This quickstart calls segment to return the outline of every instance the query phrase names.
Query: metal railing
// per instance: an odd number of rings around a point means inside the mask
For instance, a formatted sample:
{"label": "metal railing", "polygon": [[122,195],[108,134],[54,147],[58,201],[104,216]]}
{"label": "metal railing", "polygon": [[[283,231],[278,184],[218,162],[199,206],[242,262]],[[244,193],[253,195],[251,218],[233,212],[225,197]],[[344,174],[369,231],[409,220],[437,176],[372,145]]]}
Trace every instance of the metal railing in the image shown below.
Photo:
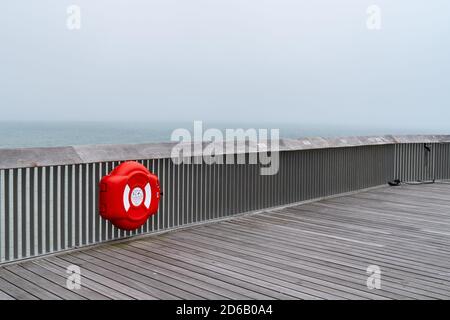
{"label": "metal railing", "polygon": [[395,177],[402,181],[431,181],[436,180],[449,179],[450,175],[450,143],[407,143],[405,144],[399,144],[395,146]]}
{"label": "metal railing", "polygon": [[[279,172],[274,175],[260,175],[261,164],[235,164],[195,164],[195,160],[188,164],[174,164],[169,157],[170,144],[138,146],[106,146],[102,147],[35,149],[0,150],[0,263],[8,262],[131,236],[165,230],[248,212],[329,196],[381,185],[396,178],[409,180],[450,179],[450,138],[421,138],[431,142],[418,142],[398,143],[395,137],[378,138],[351,138],[336,140],[318,139],[288,140],[282,141],[279,156]],[[124,160],[136,160],[159,176],[163,195],[158,213],[150,218],[145,225],[134,231],[121,231],[98,215],[98,181]],[[127,153],[116,152],[125,148]],[[250,154],[244,153],[247,160]],[[111,161],[115,156],[117,161]]]}

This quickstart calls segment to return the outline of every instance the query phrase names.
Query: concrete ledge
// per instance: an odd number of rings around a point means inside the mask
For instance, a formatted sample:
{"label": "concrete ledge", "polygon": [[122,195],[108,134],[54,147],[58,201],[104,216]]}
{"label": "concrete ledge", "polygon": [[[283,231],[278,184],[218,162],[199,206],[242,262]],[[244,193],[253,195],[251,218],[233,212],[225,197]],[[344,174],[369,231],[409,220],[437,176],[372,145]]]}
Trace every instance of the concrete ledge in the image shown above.
{"label": "concrete ledge", "polygon": [[[170,158],[172,148],[178,143],[167,143],[130,144],[106,145],[92,145],[61,147],[39,148],[0,149],[0,169],[8,169],[32,167],[40,167],[54,165],[63,165],[93,163],[108,161],[118,161],[152,159]],[[346,137],[329,138],[316,137],[293,139],[280,139],[279,151],[288,151],[318,149],[380,145],[411,143],[450,143],[450,135],[409,135],[397,136],[388,135],[384,136]],[[256,146],[247,142],[244,147],[238,149],[233,153],[257,152],[258,150]],[[205,146],[211,143],[202,143]],[[201,155],[193,153],[193,156]],[[218,143],[219,146],[224,143]]]}

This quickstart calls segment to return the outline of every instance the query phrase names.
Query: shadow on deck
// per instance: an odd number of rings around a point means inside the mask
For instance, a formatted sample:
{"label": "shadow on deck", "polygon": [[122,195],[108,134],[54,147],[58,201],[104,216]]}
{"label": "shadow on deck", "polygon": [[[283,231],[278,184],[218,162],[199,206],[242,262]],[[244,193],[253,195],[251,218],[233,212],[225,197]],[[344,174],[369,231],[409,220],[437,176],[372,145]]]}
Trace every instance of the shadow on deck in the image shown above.
{"label": "shadow on deck", "polygon": [[[450,299],[450,184],[385,187],[369,191],[261,213],[237,217],[229,220],[152,236],[10,265],[0,268],[0,299],[395,299]],[[81,289],[68,290],[66,269],[70,264],[81,267]],[[366,283],[368,275],[366,271],[369,265],[377,265],[381,270],[381,289],[368,289]]]}

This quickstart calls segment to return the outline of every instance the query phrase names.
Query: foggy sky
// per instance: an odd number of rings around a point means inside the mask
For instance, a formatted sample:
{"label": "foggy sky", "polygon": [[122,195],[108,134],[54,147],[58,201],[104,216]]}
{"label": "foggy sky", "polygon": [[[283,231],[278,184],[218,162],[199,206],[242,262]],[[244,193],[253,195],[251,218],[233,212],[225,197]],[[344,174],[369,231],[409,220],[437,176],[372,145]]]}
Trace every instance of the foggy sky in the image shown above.
{"label": "foggy sky", "polygon": [[[446,0],[419,1],[311,0],[75,0],[16,0],[1,2],[0,11],[0,120],[47,120],[238,121],[277,121],[343,124],[387,124],[432,126],[450,126],[450,2]],[[370,32],[366,26],[366,8],[374,3],[382,9],[382,30]],[[71,31],[66,28],[67,8],[71,3],[81,7],[81,29]]]}

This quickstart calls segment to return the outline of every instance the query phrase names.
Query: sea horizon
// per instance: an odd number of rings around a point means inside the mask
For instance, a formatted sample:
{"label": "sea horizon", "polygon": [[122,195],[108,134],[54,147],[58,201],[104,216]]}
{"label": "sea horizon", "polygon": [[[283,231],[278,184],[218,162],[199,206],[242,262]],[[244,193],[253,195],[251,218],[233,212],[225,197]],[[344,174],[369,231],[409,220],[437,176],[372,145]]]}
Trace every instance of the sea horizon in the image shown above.
{"label": "sea horizon", "polygon": [[[17,148],[69,146],[75,145],[110,144],[131,144],[167,142],[171,141],[171,133],[178,128],[185,128],[193,133],[193,122],[150,122],[90,121],[0,121],[0,149]],[[279,129],[280,137],[294,139],[304,137],[333,137],[402,134],[449,134],[450,130],[443,128],[430,128],[414,126],[400,128],[393,126],[342,125],[293,123],[289,122],[227,122],[203,122],[204,130],[211,128],[217,128],[223,132],[227,129],[248,129],[252,128],[259,129]]]}

